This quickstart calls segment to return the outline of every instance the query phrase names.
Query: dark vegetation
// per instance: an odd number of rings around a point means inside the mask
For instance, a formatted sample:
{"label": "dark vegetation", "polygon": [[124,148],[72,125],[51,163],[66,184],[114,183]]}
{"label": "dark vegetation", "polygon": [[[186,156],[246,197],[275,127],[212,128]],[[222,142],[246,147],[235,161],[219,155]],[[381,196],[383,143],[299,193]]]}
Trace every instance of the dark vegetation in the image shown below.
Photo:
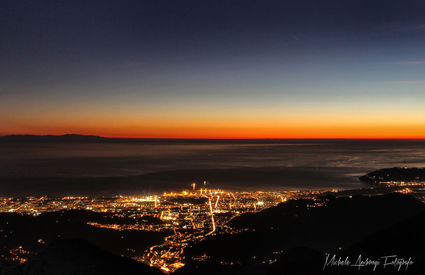
{"label": "dark vegetation", "polygon": [[[8,256],[9,250],[21,246],[26,250],[36,253],[49,249],[50,245],[57,240],[78,239],[83,239],[91,243],[90,246],[96,246],[98,250],[104,250],[118,256],[122,255],[127,256],[141,253],[150,246],[161,242],[164,237],[171,233],[166,233],[130,230],[120,231],[94,227],[85,223],[89,222],[122,224],[147,223],[159,223],[161,221],[152,217],[122,218],[105,213],[98,213],[82,210],[71,210],[69,211],[63,211],[44,213],[38,216],[22,215],[14,213],[0,213],[0,228],[2,231],[0,237],[0,254]],[[65,249],[67,243],[65,242],[59,246]],[[2,264],[0,259],[0,267],[10,265],[5,263]],[[72,249],[77,249],[77,246],[73,246]]]}
{"label": "dark vegetation", "polygon": [[[396,254],[402,257],[411,257],[415,259],[415,264],[409,268],[408,273],[423,274],[425,255],[425,205],[412,197],[400,194],[391,194],[382,196],[366,197],[360,196],[336,198],[330,196],[320,199],[327,204],[323,207],[310,207],[316,201],[310,200],[294,200],[258,213],[245,214],[231,221],[234,227],[249,230],[233,235],[218,235],[197,244],[186,250],[187,259],[206,255],[210,258],[204,262],[192,261],[177,273],[182,274],[323,274],[349,274],[358,272],[353,268],[344,267],[323,269],[326,253],[349,256],[354,259],[360,254],[378,258],[384,256]],[[361,269],[360,275],[372,272],[370,267]],[[372,274],[379,274],[384,271],[388,274],[390,270],[379,269]],[[268,264],[270,259],[277,260],[272,265]]]}

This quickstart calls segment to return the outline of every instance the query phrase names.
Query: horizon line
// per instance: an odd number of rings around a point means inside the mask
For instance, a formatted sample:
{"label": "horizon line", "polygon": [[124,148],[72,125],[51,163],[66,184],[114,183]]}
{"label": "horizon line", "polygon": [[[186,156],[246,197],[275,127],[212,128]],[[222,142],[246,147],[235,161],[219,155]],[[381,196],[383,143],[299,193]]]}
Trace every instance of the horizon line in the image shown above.
{"label": "horizon line", "polygon": [[0,135],[0,138],[9,137],[31,137],[29,136],[38,137],[68,137],[66,136],[92,137],[108,139],[122,139],[145,140],[425,140],[425,137],[351,137],[286,137],[226,137],[220,138],[210,137],[134,137],[112,136],[104,136],[92,134],[84,134],[67,133],[63,134],[12,134]]}

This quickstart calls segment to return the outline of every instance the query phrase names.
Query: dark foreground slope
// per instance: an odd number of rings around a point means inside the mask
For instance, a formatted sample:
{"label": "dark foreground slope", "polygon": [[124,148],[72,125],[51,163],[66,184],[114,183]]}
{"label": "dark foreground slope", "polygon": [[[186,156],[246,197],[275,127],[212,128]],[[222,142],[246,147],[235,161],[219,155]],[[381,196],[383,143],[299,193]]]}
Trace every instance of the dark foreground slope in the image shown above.
{"label": "dark foreground slope", "polygon": [[163,238],[171,233],[165,232],[154,232],[135,230],[124,230],[122,231],[90,226],[87,222],[94,222],[102,224],[121,224],[136,223],[143,224],[147,218],[149,223],[160,223],[161,220],[144,216],[139,218],[128,218],[118,217],[110,213],[100,213],[83,210],[69,210],[67,211],[48,212],[37,216],[27,215],[22,215],[14,213],[0,213],[0,255],[4,256],[4,259],[12,258],[14,253],[9,253],[20,247],[29,253],[19,253],[19,257],[27,259],[43,250],[51,243],[59,238],[66,239],[85,239],[94,245],[117,255],[122,255],[130,257],[142,254],[145,249],[152,245],[162,242]]}
{"label": "dark foreground slope", "polygon": [[[95,227],[88,225],[87,222],[92,222],[109,224],[150,223],[160,223],[161,221],[152,217],[128,218],[116,216],[110,213],[101,213],[83,210],[70,210],[64,211],[50,212],[35,216],[12,213],[0,213],[0,275],[75,274],[161,274],[161,272],[128,258],[140,254],[151,245],[162,242],[163,238],[170,234],[166,232],[154,232],[135,230],[125,230],[121,231]],[[21,265],[14,257],[28,261]]]}
{"label": "dark foreground slope", "polygon": [[73,274],[86,275],[117,274],[135,274],[158,275],[163,273],[146,265],[130,259],[118,256],[97,247],[82,239],[68,239],[66,240],[57,240],[51,243],[47,248],[31,259],[24,265],[18,268],[3,270],[3,274],[20,275],[57,275],[55,274],[69,275]]}
{"label": "dark foreground slope", "polygon": [[[184,274],[320,274],[349,274],[357,271],[353,267],[329,268],[323,269],[326,253],[344,256],[349,256],[353,259],[360,254],[379,257],[394,254],[415,259],[415,264],[407,269],[414,274],[422,274],[424,257],[425,237],[424,239],[425,226],[422,220],[425,209],[424,204],[409,196],[398,194],[369,197],[324,198],[320,201],[326,204],[322,207],[311,207],[319,201],[308,200],[294,200],[258,213],[243,215],[233,220],[232,225],[244,231],[231,235],[225,234],[215,236],[195,245],[186,251],[187,259],[194,259],[177,273]],[[371,268],[362,268],[361,274],[368,272]],[[375,273],[384,272],[388,273],[389,269],[375,271]],[[391,241],[395,238],[404,238],[404,241]]]}
{"label": "dark foreground slope", "polygon": [[[425,274],[425,210],[423,212],[395,224],[389,227],[378,231],[364,239],[343,250],[332,253],[327,253],[306,248],[301,248],[291,249],[286,253],[275,263],[270,268],[267,273],[269,275],[294,274],[330,274],[334,275],[347,274]],[[350,266],[336,266],[324,265],[327,263],[326,258],[331,259],[334,255],[338,258],[350,260]],[[361,266],[352,266],[360,263],[359,258],[363,261],[370,260],[379,262],[375,270],[373,270],[373,265]],[[402,260],[405,261],[411,260],[411,265],[402,264]],[[399,260],[396,265],[392,265],[395,259]]]}

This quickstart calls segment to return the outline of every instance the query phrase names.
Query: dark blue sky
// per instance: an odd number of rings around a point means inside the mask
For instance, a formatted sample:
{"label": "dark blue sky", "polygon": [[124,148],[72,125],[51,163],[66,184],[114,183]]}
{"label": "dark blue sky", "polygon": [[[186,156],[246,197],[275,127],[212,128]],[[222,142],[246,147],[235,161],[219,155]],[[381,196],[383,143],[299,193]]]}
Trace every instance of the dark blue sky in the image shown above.
{"label": "dark blue sky", "polygon": [[17,133],[55,133],[70,132],[99,133],[107,135],[156,136],[178,136],[176,129],[185,129],[194,136],[231,130],[253,137],[258,131],[273,136],[307,136],[316,130],[324,136],[345,136],[380,128],[372,136],[398,136],[403,129],[411,136],[425,136],[425,132],[412,131],[424,125],[425,85],[425,1],[401,0],[244,1],[228,0],[198,1],[18,1],[12,0],[0,2],[0,116],[5,129],[0,129],[0,134]]}

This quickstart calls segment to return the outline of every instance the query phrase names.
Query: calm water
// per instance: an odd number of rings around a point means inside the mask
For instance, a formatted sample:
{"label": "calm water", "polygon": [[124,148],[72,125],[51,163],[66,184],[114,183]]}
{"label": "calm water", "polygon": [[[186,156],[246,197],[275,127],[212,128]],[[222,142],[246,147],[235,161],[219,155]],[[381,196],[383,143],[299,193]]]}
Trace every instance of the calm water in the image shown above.
{"label": "calm water", "polygon": [[295,189],[303,188],[312,189],[333,187],[340,188],[353,188],[363,185],[356,179],[360,175],[381,168],[398,166],[425,167],[425,141],[306,141],[300,142],[274,141],[266,143],[243,144],[222,142],[214,143],[145,143],[141,142],[125,143],[58,143],[54,144],[40,143],[22,144],[0,143],[0,185],[2,194],[85,193],[99,194],[120,193],[139,193],[178,188],[186,188],[193,181],[208,181],[211,187],[219,187],[233,189]]}

